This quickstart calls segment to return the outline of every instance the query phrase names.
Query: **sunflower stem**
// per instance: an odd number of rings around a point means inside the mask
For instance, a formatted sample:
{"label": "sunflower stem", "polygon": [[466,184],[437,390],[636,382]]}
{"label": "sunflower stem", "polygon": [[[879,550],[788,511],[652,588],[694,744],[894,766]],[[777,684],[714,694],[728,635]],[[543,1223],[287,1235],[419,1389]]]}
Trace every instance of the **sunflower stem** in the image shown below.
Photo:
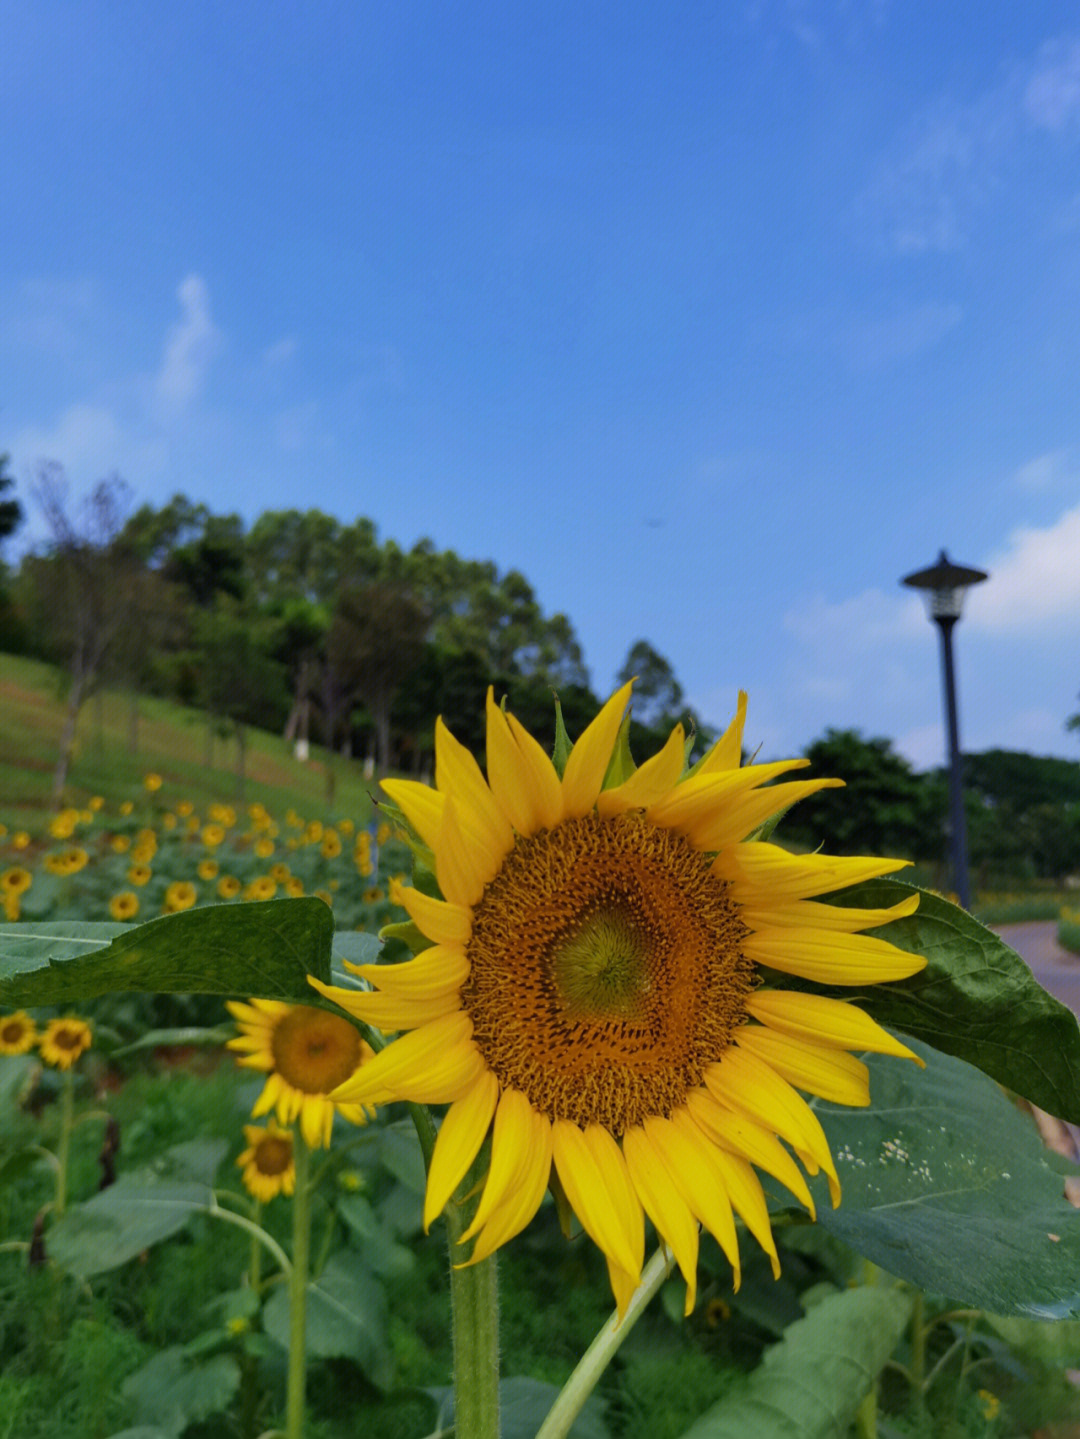
{"label": "sunflower stem", "polygon": [[449,1246],[455,1397],[455,1433],[473,1439],[499,1439],[499,1394],[498,1299],[496,1255],[462,1268],[458,1240],[468,1226],[477,1201],[462,1203],[462,1195],[468,1192],[475,1176],[469,1175],[445,1211]]}
{"label": "sunflower stem", "polygon": [[617,1313],[598,1333],[570,1376],[537,1433],[536,1439],[564,1439],[594,1388],[619,1348],[671,1271],[672,1259],[661,1246],[653,1256],[643,1271],[640,1285],[632,1296],[625,1315],[620,1319]]}
{"label": "sunflower stem", "polygon": [[57,1171],[54,1216],[59,1217],[65,1212],[67,1196],[67,1186],[71,1137],[74,1124],[74,1073],[69,1069],[63,1073],[61,1092],[61,1117],[57,1159]]}
{"label": "sunflower stem", "polygon": [[295,1133],[293,1147],[296,1176],[293,1204],[293,1240],[292,1269],[289,1277],[290,1295],[290,1332],[286,1400],[286,1439],[303,1439],[306,1378],[306,1315],[310,1244],[310,1156],[308,1146],[300,1133]]}

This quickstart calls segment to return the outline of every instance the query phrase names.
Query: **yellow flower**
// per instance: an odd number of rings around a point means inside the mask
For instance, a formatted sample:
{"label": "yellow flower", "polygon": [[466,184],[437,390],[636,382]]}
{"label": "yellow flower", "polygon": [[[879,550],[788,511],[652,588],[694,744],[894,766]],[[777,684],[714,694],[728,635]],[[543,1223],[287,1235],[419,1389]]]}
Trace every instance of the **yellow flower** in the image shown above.
{"label": "yellow flower", "polygon": [[984,1389],[980,1389],[977,1394],[981,1404],[983,1416],[987,1421],[992,1421],[998,1416],[1001,1406],[1000,1399],[991,1391]]}
{"label": "yellow flower", "polygon": [[134,863],[142,865],[148,864],[155,856],[157,848],[156,843],[152,844],[148,844],[136,843],[131,850],[131,857]]}
{"label": "yellow flower", "polygon": [[277,883],[270,875],[263,875],[255,878],[244,888],[244,899],[254,901],[262,901],[274,898],[277,891]]}
{"label": "yellow flower", "polygon": [[20,830],[13,833],[11,842],[14,849],[21,851],[26,849],[31,842],[31,838],[28,832],[24,830]]}
{"label": "yellow flower", "polygon": [[143,781],[144,788],[151,793],[157,792],[162,786],[162,777],[156,773],[152,772],[145,775]]}
{"label": "yellow flower", "polygon": [[388,896],[391,903],[400,907],[404,907],[403,893],[406,887],[405,882],[405,877],[401,875],[395,875],[390,878],[388,886]]}
{"label": "yellow flower", "polygon": [[369,858],[362,858],[357,861],[357,872],[361,877],[368,878],[373,874],[374,868]]}
{"label": "yellow flower", "polygon": [[363,993],[310,982],[348,1011],[387,1032],[407,1030],[333,1093],[337,1101],[384,1103],[392,1099],[448,1105],[429,1171],[423,1223],[429,1227],[457,1189],[491,1132],[490,1164],[479,1207],[462,1240],[476,1239],[468,1263],[485,1257],[525,1227],[536,1213],[554,1172],[581,1225],[605,1255],[618,1309],[624,1313],[642,1272],[646,1216],[674,1255],[687,1284],[687,1313],[695,1300],[699,1222],[715,1236],[740,1280],[735,1212],[780,1271],[757,1165],[814,1212],[810,1192],[783,1139],[812,1174],[824,1169],[834,1204],[840,1199],[837,1172],[821,1125],[799,1089],[842,1104],[868,1104],[868,1070],[849,1050],[913,1054],[854,1006],[817,994],[762,986],[767,974],[857,987],[914,974],[926,961],[860,932],[914,911],[918,896],[882,912],[815,904],[810,898],[903,867],[900,861],[791,855],[773,844],[746,841],[766,819],[835,780],[770,783],[805,760],[740,767],[745,695],[732,725],[689,775],[684,772],[685,738],[678,725],[658,754],[605,788],[631,686],[615,693],[574,745],[561,776],[535,739],[487,694],[487,780],[473,756],[436,722],[436,787],[390,779],[383,786],[433,853],[442,900],[405,888],[404,907],[432,945],[407,964],[348,966],[376,988]]}
{"label": "yellow flower", "polygon": [[237,818],[235,810],[232,806],[219,803],[214,803],[209,806],[208,814],[211,820],[226,829],[233,827],[236,823]]}
{"label": "yellow flower", "polygon": [[333,898],[330,892],[322,887],[314,891],[314,896],[323,901],[327,906],[332,907],[333,902]]}
{"label": "yellow flower", "polygon": [[286,880],[284,885],[286,892],[289,897],[302,897],[305,892],[304,882],[299,877],[293,876],[289,876]]}
{"label": "yellow flower", "polygon": [[377,886],[366,889],[363,893],[363,901],[369,903],[376,903],[381,901],[384,897],[382,889]]}
{"label": "yellow flower", "polygon": [[383,821],[379,825],[376,831],[376,844],[381,847],[387,843],[391,836],[392,831],[390,826],[387,822]]}
{"label": "yellow flower", "polygon": [[135,863],[130,866],[127,872],[127,878],[129,883],[140,887],[145,885],[152,876],[152,870],[147,864]]}
{"label": "yellow flower", "polygon": [[222,899],[233,899],[240,893],[241,883],[239,879],[231,875],[224,875],[218,880],[217,893]]}
{"label": "yellow flower", "polygon": [[121,834],[116,834],[111,837],[110,842],[110,847],[114,852],[119,854],[126,853],[132,844],[129,836]]}
{"label": "yellow flower", "polygon": [[89,809],[93,814],[98,812],[104,807],[104,799],[101,795],[96,795],[91,797],[87,804]]}
{"label": "yellow flower", "polygon": [[4,914],[7,921],[14,922],[18,921],[21,915],[21,902],[19,894],[4,894],[2,899]]}
{"label": "yellow flower", "polygon": [[119,892],[111,897],[109,904],[109,912],[113,919],[119,921],[127,921],[132,919],[139,913],[139,899],[131,890]]}
{"label": "yellow flower", "polygon": [[274,853],[275,846],[273,840],[265,837],[260,837],[254,844],[253,849],[256,856],[263,859],[268,858]]}
{"label": "yellow flower", "polygon": [[161,818],[162,825],[165,830],[171,830],[175,829],[178,821],[176,814],[170,811],[166,811]]}
{"label": "yellow flower", "polygon": [[329,1146],[335,1110],[352,1123],[363,1124],[371,1115],[361,1104],[332,1100],[329,1094],[372,1058],[372,1051],[355,1026],[341,1016],[318,1008],[255,998],[248,1003],[230,1002],[226,1005],[238,1022],[241,1034],[228,1042],[228,1047],[245,1054],[238,1064],[268,1073],[267,1081],[251,1112],[255,1118],[274,1110],[282,1125],[298,1121],[304,1141],[312,1148]]}
{"label": "yellow flower", "polygon": [[307,843],[319,843],[323,837],[323,825],[321,821],[315,820],[311,820],[305,825],[304,837]]}
{"label": "yellow flower", "polygon": [[69,847],[68,849],[53,853],[46,856],[44,862],[45,868],[51,873],[61,876],[65,876],[79,872],[86,866],[89,857],[86,851],[79,847]]}
{"label": "yellow flower", "polygon": [[188,800],[182,800],[176,806],[176,813],[181,817],[185,818],[191,815],[194,810],[194,806],[192,802]]}
{"label": "yellow flower", "polygon": [[203,827],[201,834],[203,844],[208,848],[215,848],[223,842],[226,836],[225,828],[219,823],[209,823]]}
{"label": "yellow flower", "polygon": [[122,816],[127,816],[131,814],[134,807],[132,800],[125,800],[120,804],[118,813]]}
{"label": "yellow flower", "polygon": [[341,834],[347,835],[353,835],[355,828],[354,821],[350,818],[346,818],[339,821],[337,827]]}
{"label": "yellow flower", "polygon": [[27,890],[32,884],[32,876],[30,872],[21,866],[13,866],[0,872],[0,892],[7,896],[18,896]]}
{"label": "yellow flower", "polygon": [[271,866],[269,873],[272,878],[279,884],[284,884],[291,878],[291,872],[289,866],[283,862],[278,862]]}
{"label": "yellow flower", "polygon": [[244,1134],[248,1147],[235,1162],[242,1170],[242,1179],[251,1194],[265,1204],[281,1193],[291,1197],[295,1187],[295,1168],[293,1148],[293,1136],[290,1130],[280,1128],[273,1116],[267,1126],[244,1126]]}
{"label": "yellow flower", "polygon": [[79,1057],[92,1044],[92,1033],[88,1023],[74,1016],[67,1016],[62,1018],[50,1020],[39,1040],[39,1053],[46,1064],[65,1070],[70,1069]]}
{"label": "yellow flower", "polygon": [[324,833],[320,846],[320,852],[323,858],[328,860],[336,858],[341,854],[342,846],[339,834],[334,829],[327,829]]}
{"label": "yellow flower", "polygon": [[219,865],[217,861],[212,859],[203,859],[197,864],[196,871],[199,879],[205,881],[211,881],[217,877],[219,870]]}
{"label": "yellow flower", "polygon": [[20,1011],[0,1018],[0,1054],[9,1055],[17,1055],[29,1051],[37,1041],[38,1037],[35,1023],[25,1011]]}
{"label": "yellow flower", "polygon": [[165,913],[174,913],[184,911],[192,907],[196,903],[198,892],[195,885],[188,881],[173,881],[166,889],[163,908]]}
{"label": "yellow flower", "polygon": [[50,835],[58,839],[68,839],[72,834],[75,827],[76,816],[74,812],[69,810],[65,810],[53,817],[48,826]]}

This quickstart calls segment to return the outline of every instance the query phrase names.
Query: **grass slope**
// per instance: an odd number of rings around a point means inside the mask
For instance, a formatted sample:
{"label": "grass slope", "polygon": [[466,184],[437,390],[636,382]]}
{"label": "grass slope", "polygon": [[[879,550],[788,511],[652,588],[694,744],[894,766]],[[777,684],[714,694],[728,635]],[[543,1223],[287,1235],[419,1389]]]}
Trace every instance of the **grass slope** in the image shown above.
{"label": "grass slope", "polygon": [[[211,765],[207,765],[207,717],[203,711],[148,696],[138,699],[137,750],[130,749],[130,699],[126,694],[106,689],[83,707],[64,801],[80,808],[93,795],[102,795],[110,809],[140,793],[144,774],[153,771],[163,776],[162,799],[190,799],[198,809],[211,801],[229,801],[237,798],[236,741],[213,736]],[[31,659],[0,654],[0,819],[10,827],[36,831],[50,807],[52,781],[64,711],[57,668]],[[298,762],[280,735],[249,729],[244,802],[260,801],[276,816],[292,805],[304,816],[326,813],[326,752],[314,745],[309,763]],[[363,820],[370,812],[374,781],[364,779],[361,763],[336,756],[333,761],[338,783],[332,810]]]}

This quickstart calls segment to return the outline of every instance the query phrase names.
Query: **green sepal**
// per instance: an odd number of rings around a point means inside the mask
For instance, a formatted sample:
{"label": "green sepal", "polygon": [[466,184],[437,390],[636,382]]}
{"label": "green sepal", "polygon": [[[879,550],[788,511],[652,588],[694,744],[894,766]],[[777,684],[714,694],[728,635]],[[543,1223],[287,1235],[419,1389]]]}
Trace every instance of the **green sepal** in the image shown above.
{"label": "green sepal", "polygon": [[576,1220],[576,1216],[554,1165],[551,1166],[549,1177],[548,1187],[554,1201],[560,1228],[565,1238],[569,1240],[573,1237]]}
{"label": "green sepal", "polygon": [[434,853],[415,833],[403,812],[391,803],[381,801],[378,806],[380,813],[386,815],[387,821],[395,825],[395,837],[406,845],[410,850],[416,863],[432,871],[435,864]]}
{"label": "green sepal", "polygon": [[554,699],[555,709],[555,740],[552,755],[552,761],[559,778],[562,779],[573,746],[566,729],[563,719],[560,700],[556,694]]}
{"label": "green sepal", "polygon": [[636,767],[629,748],[630,717],[629,712],[623,718],[601,788],[607,790],[614,788],[628,780],[634,774]]}
{"label": "green sepal", "polygon": [[413,920],[385,925],[378,932],[378,937],[386,943],[398,942],[406,946],[414,957],[432,946],[435,943],[422,933]]}

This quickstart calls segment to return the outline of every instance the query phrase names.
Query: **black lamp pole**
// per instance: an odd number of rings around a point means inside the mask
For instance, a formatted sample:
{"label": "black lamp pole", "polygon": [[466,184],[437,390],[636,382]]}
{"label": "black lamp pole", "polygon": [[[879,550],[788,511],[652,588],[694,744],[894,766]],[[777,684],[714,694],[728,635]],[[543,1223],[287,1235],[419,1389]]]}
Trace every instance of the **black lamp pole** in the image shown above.
{"label": "black lamp pole", "polygon": [[970,908],[966,828],[962,782],[962,757],[960,748],[952,633],[960,616],[966,589],[988,578],[987,572],[953,564],[943,549],[935,566],[904,576],[902,583],[920,590],[927,602],[930,617],[939,628],[942,645],[942,662],[949,750],[950,846],[955,891],[960,905],[966,909]]}

